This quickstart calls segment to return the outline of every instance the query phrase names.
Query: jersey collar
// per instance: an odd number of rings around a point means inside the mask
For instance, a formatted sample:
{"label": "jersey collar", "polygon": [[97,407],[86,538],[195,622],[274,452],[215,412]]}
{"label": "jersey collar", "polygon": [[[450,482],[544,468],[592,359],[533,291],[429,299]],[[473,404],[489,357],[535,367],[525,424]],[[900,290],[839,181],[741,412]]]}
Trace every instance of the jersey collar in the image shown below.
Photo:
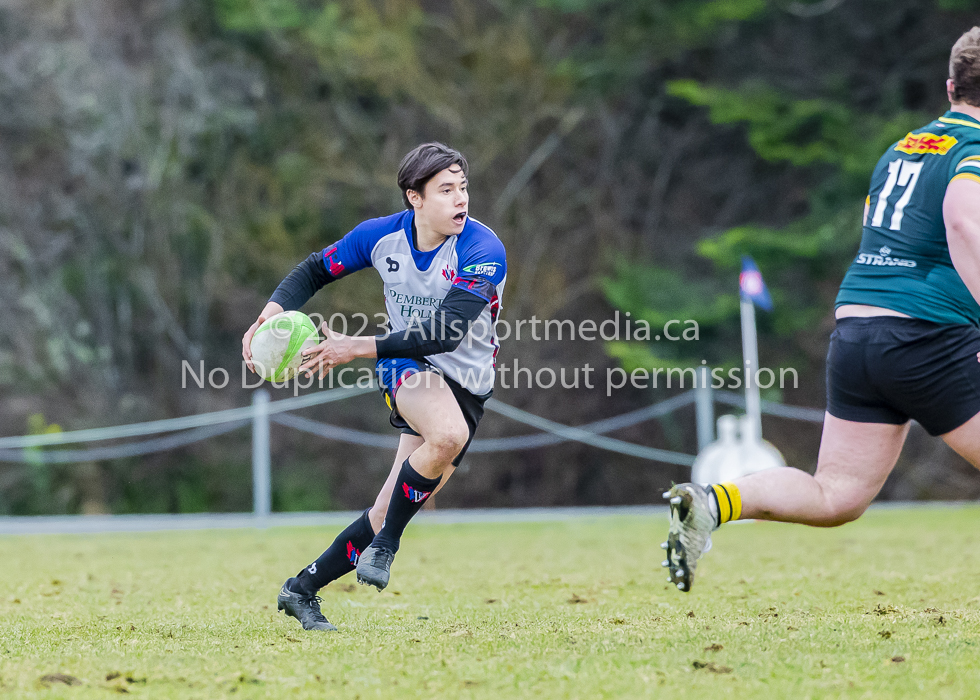
{"label": "jersey collar", "polygon": [[418,249],[417,232],[417,228],[415,222],[414,210],[409,213],[407,224],[404,227],[404,232],[407,238],[411,255],[416,268],[421,272],[426,272],[439,253],[446,244],[453,236],[448,237],[445,241],[436,248],[430,251],[423,252]]}
{"label": "jersey collar", "polygon": [[939,118],[940,122],[948,124],[955,124],[980,129],[980,121],[977,120],[969,115],[950,110],[944,116]]}

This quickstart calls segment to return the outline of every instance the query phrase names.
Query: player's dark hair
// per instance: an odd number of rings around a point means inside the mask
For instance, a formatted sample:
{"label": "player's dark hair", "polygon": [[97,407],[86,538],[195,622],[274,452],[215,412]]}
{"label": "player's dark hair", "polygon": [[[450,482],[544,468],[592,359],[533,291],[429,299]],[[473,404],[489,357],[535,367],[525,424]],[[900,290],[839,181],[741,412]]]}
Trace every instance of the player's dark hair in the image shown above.
{"label": "player's dark hair", "polygon": [[465,176],[468,172],[468,164],[464,156],[459,152],[441,143],[433,142],[419,145],[404,157],[399,167],[397,182],[403,193],[403,199],[407,208],[413,208],[407,196],[407,190],[413,190],[422,196],[427,182],[438,173],[455,164],[461,167]]}
{"label": "player's dark hair", "polygon": [[952,100],[959,103],[965,103],[972,106],[980,107],[980,27],[974,27],[959,38],[952,48],[949,67],[949,77],[953,81]]}

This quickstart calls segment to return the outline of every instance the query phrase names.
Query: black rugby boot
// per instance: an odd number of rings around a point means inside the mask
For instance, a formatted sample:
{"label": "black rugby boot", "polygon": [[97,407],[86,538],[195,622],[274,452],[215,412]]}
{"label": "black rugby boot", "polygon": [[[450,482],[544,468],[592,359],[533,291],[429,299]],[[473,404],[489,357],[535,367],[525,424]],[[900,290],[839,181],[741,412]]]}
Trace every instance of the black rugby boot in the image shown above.
{"label": "black rugby boot", "polygon": [[292,577],[284,583],[277,598],[278,609],[295,618],[300,622],[305,630],[332,631],[337,631],[337,627],[328,621],[322,613],[320,609],[321,598],[319,596],[293,592],[289,588],[289,583],[295,581]]}
{"label": "black rugby boot", "polygon": [[363,551],[357,564],[356,571],[358,583],[366,585],[374,585],[379,592],[386,587],[389,581],[390,569],[395,553],[386,547],[377,547],[373,544]]}

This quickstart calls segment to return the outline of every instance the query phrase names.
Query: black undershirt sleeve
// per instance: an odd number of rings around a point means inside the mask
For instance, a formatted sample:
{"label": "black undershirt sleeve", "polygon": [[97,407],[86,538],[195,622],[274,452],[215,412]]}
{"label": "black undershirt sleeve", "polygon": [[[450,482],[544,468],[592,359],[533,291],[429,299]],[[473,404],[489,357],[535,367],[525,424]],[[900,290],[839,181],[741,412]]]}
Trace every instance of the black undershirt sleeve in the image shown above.
{"label": "black undershirt sleeve", "polygon": [[407,358],[420,359],[426,356],[450,352],[456,349],[469,330],[471,325],[480,315],[487,304],[483,298],[457,287],[453,287],[433,314],[433,318],[419,321],[417,325],[410,325],[406,330],[392,333],[387,336],[376,336],[377,358]]}
{"label": "black undershirt sleeve", "polygon": [[336,279],[329,272],[323,262],[322,253],[315,252],[295,267],[279,285],[269,300],[278,303],[285,311],[298,310],[321,288]]}

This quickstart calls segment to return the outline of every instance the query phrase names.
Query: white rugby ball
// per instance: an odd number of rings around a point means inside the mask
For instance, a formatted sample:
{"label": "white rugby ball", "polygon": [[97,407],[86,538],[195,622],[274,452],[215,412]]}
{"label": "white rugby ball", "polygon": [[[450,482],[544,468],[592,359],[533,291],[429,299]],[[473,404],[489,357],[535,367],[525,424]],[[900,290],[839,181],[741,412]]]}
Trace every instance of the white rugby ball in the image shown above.
{"label": "white rugby ball", "polygon": [[250,348],[256,373],[268,381],[277,382],[284,382],[294,377],[303,361],[303,355],[319,343],[319,338],[315,324],[307,315],[298,311],[287,311],[271,317],[261,324],[251,339]]}

